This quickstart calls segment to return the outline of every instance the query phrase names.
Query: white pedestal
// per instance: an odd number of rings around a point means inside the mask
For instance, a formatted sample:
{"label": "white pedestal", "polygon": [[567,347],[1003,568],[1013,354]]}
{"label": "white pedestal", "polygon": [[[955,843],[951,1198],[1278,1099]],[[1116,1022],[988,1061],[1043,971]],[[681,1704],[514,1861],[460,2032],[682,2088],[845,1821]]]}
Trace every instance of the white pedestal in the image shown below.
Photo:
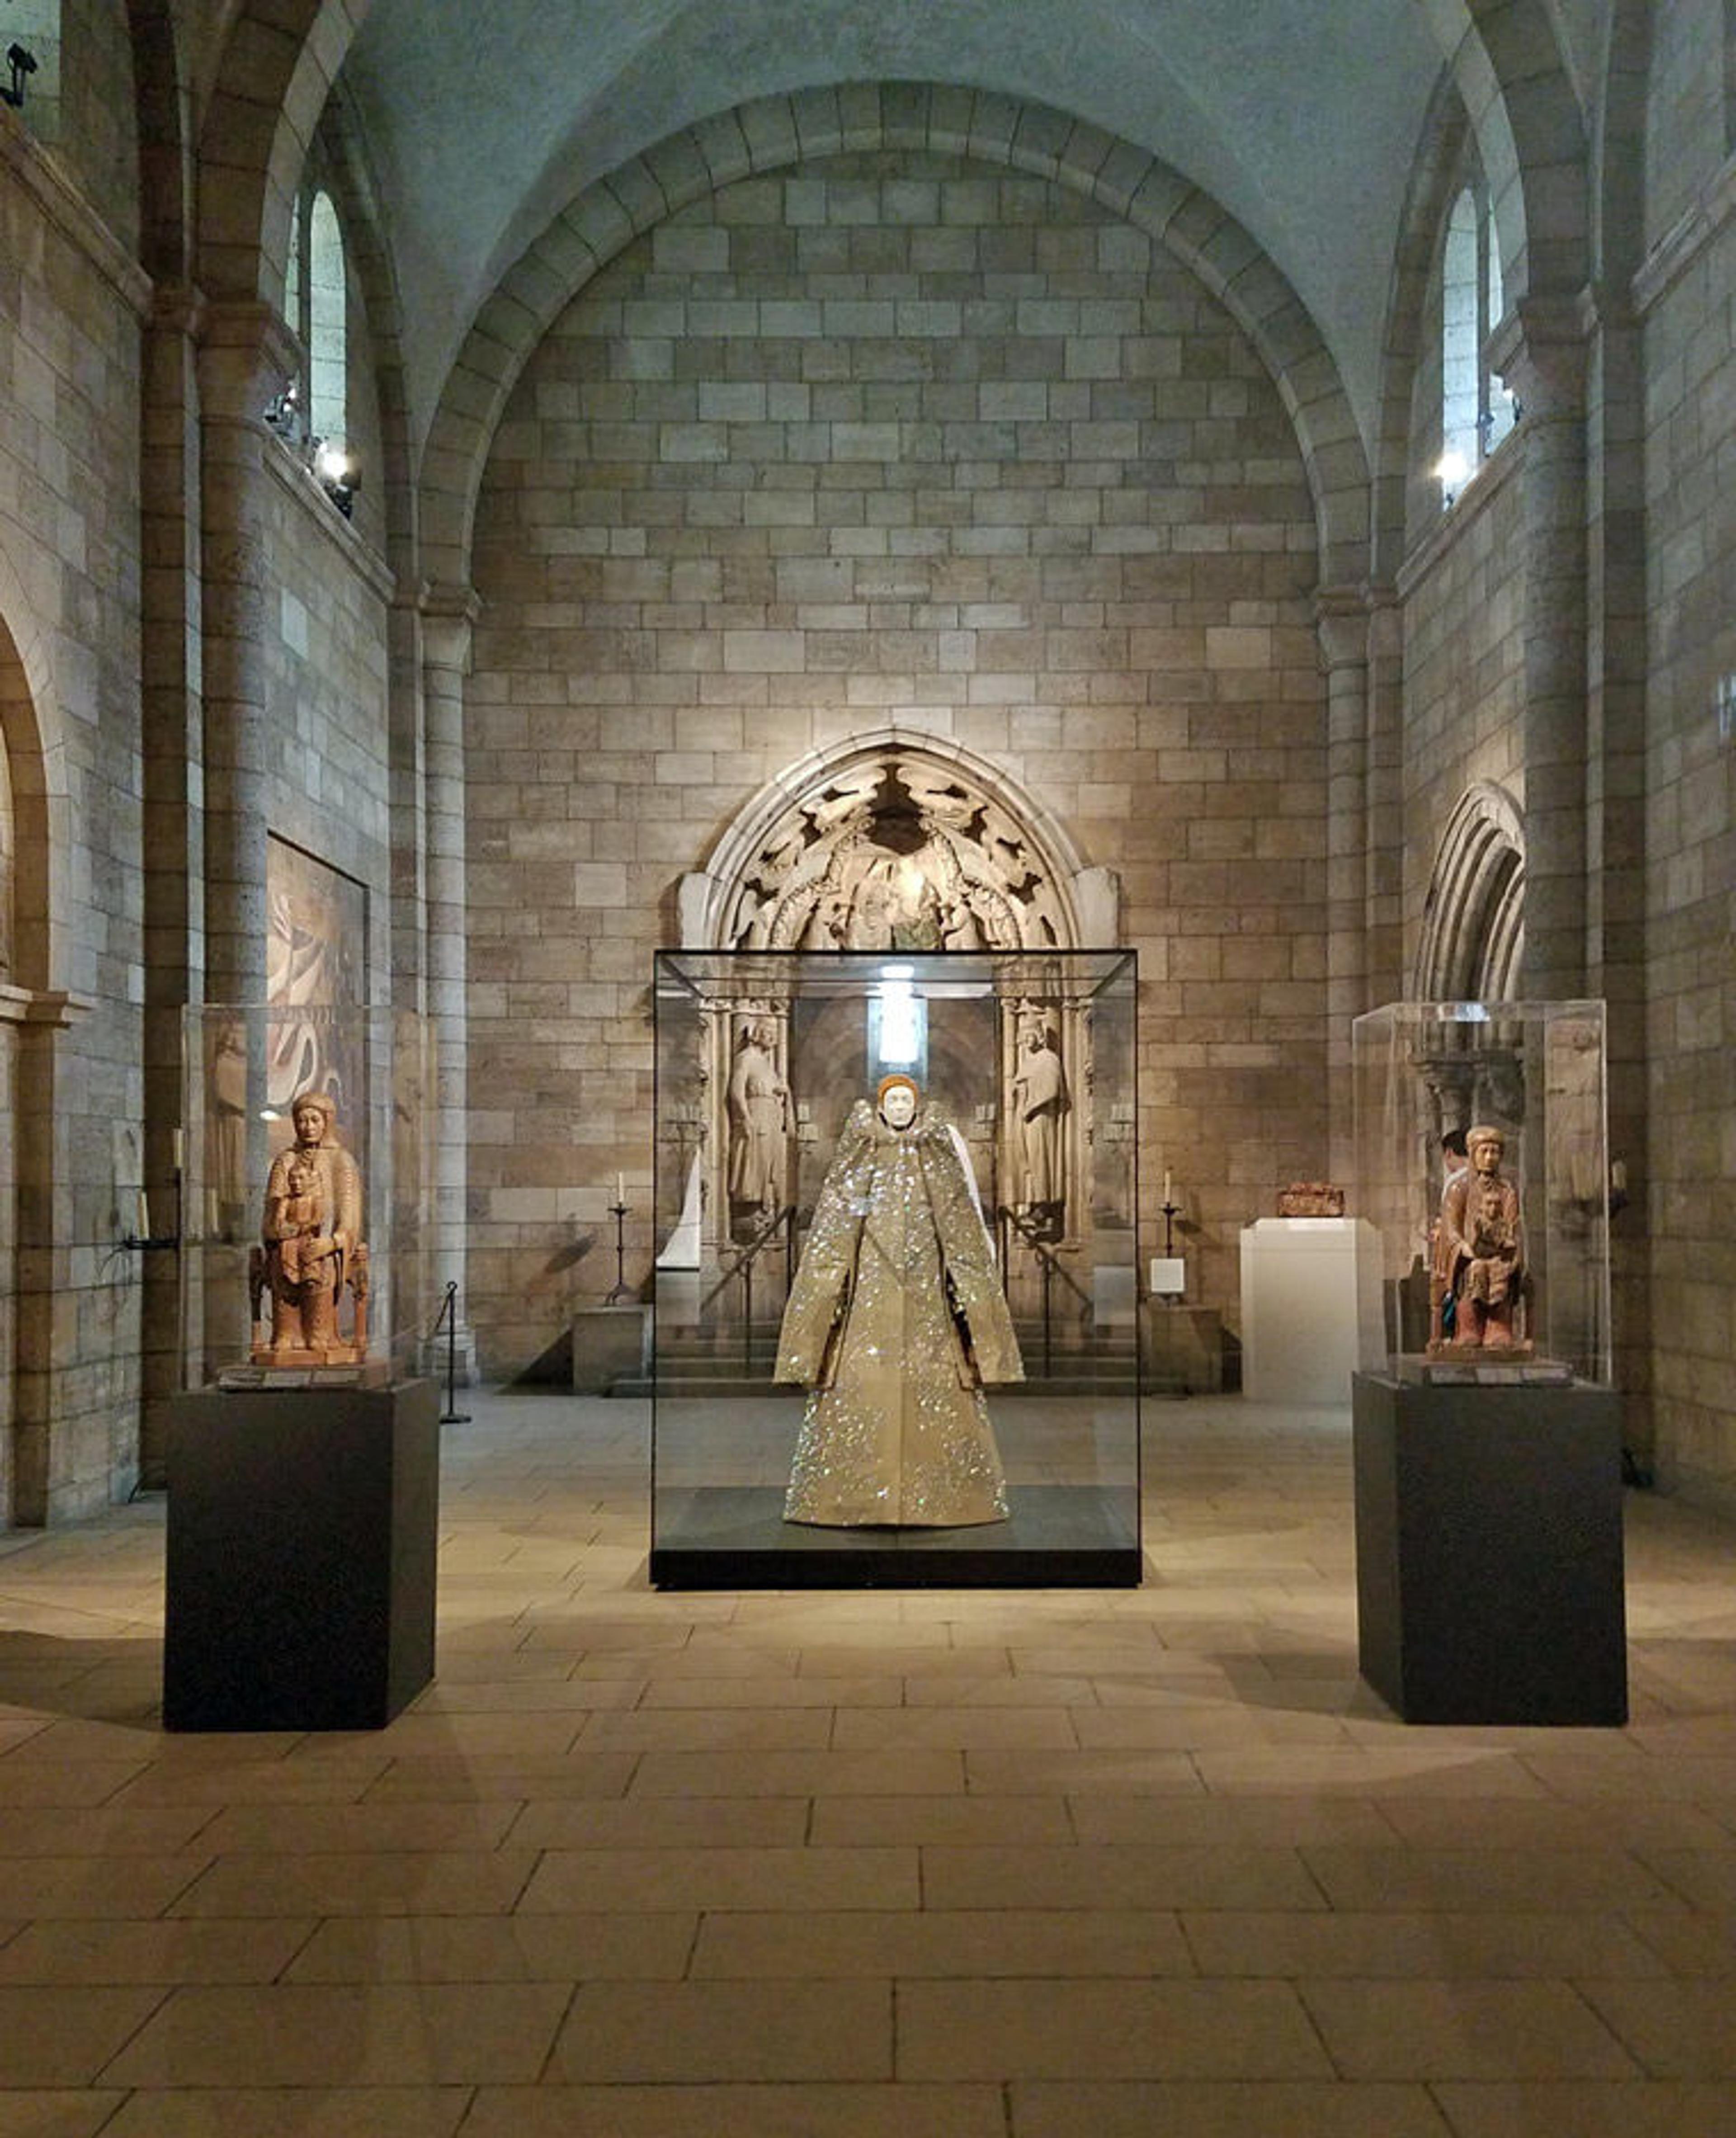
{"label": "white pedestal", "polygon": [[1352,1376],[1359,1368],[1359,1327],[1380,1328],[1378,1234],[1366,1221],[1353,1218],[1270,1218],[1244,1227],[1241,1237],[1243,1394],[1254,1401],[1349,1407]]}

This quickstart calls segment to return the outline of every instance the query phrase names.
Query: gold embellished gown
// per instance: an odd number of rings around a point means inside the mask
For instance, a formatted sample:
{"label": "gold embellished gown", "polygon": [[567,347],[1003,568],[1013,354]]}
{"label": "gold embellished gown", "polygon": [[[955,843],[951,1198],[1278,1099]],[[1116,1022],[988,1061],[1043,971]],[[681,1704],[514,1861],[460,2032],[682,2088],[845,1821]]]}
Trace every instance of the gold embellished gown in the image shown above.
{"label": "gold embellished gown", "polygon": [[866,1100],[854,1106],[825,1182],[784,1316],[775,1379],[810,1387],[785,1502],[785,1520],[826,1525],[964,1525],[1003,1521],[1008,1513],[1004,1473],[983,1394],[983,1384],[1022,1380],[1023,1368],[986,1227],[966,1175],[966,1156],[953,1130],[924,1106],[905,1130],[893,1130]]}

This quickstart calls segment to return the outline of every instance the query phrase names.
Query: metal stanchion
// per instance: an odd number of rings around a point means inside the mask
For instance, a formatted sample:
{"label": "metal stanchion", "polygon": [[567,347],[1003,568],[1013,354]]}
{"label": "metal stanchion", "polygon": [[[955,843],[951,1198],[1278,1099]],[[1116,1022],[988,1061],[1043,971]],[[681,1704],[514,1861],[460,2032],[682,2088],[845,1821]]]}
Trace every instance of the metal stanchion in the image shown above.
{"label": "metal stanchion", "polygon": [[447,1282],[443,1306],[430,1335],[437,1335],[443,1323],[447,1334],[446,1404],[439,1421],[442,1424],[471,1423],[470,1414],[458,1413],[455,1407],[456,1375],[456,1303],[458,1287],[456,1280]]}

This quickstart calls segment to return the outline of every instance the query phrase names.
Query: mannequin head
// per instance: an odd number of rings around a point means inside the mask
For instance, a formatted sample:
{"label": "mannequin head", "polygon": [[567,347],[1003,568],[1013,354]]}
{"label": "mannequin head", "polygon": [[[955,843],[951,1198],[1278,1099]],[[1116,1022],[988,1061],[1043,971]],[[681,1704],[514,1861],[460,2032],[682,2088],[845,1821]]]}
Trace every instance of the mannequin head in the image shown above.
{"label": "mannequin head", "polygon": [[881,1119],[892,1129],[901,1131],[910,1125],[919,1102],[919,1089],[913,1080],[905,1075],[892,1074],[882,1079],[876,1091],[876,1103]]}

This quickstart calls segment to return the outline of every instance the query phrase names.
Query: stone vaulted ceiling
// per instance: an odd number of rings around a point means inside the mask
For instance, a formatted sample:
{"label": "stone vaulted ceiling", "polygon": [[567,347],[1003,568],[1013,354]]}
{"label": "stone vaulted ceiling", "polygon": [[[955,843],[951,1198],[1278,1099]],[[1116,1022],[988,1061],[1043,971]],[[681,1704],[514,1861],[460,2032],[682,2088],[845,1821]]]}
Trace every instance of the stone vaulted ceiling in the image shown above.
{"label": "stone vaulted ceiling", "polygon": [[919,81],[968,86],[1056,107],[1157,156],[1220,201],[1261,244],[1311,311],[1338,364],[1366,439],[1372,436],[1394,241],[1424,114],[1444,60],[1429,21],[1440,0],[473,0],[438,9],[421,0],[375,0],[349,57],[343,82],[358,108],[388,210],[402,302],[413,427],[424,432],[448,369],[479,305],[545,222],[579,192],[680,128],[758,97],[854,81]]}

